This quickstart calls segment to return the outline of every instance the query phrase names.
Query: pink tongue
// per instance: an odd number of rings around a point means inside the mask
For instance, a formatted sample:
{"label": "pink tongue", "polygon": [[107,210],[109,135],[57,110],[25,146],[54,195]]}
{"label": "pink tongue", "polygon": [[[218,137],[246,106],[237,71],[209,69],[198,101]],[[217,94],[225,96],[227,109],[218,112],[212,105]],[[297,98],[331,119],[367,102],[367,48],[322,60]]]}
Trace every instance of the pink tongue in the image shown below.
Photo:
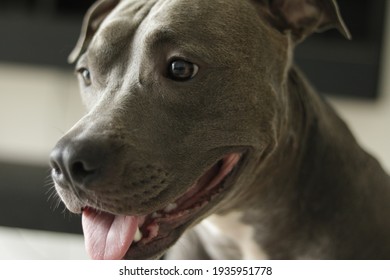
{"label": "pink tongue", "polygon": [[85,241],[86,250],[92,259],[103,259],[107,260],[111,259],[122,259],[125,255],[133,241],[138,225],[138,217],[134,216],[118,216],[107,213],[99,213],[90,208],[83,210],[82,219],[82,223]]}

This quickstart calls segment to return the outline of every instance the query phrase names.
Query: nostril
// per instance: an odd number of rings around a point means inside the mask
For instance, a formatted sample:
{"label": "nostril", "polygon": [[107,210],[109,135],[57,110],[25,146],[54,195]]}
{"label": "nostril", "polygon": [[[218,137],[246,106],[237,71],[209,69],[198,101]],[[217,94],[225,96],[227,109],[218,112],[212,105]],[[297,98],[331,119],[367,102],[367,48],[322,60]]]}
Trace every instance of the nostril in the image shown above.
{"label": "nostril", "polygon": [[97,169],[90,167],[82,161],[76,161],[78,162],[74,162],[71,167],[71,173],[73,178],[80,182],[84,181],[87,178],[91,177],[97,173]]}
{"label": "nostril", "polygon": [[52,169],[55,175],[61,175],[62,173],[62,171],[58,164],[56,162],[52,162]]}
{"label": "nostril", "polygon": [[62,174],[62,170],[61,169],[57,164],[53,164],[53,170],[54,174],[58,176]]}
{"label": "nostril", "polygon": [[67,180],[66,169],[63,163],[63,159],[62,154],[58,149],[56,149],[52,151],[51,158],[50,157],[51,175],[53,180],[58,186],[66,188],[67,184]]}
{"label": "nostril", "polygon": [[57,150],[59,149],[54,149],[50,157],[50,165],[52,169],[53,174],[57,176],[60,176],[62,173],[63,175],[63,168],[62,164],[63,160],[62,157],[62,153]]}
{"label": "nostril", "polygon": [[52,169],[52,178],[59,184],[57,185],[70,186],[76,188],[91,188],[97,185],[99,180],[107,173],[107,156],[105,152],[109,143],[98,141],[93,141],[93,139],[82,139],[64,138],[56,145],[51,154],[50,162]]}

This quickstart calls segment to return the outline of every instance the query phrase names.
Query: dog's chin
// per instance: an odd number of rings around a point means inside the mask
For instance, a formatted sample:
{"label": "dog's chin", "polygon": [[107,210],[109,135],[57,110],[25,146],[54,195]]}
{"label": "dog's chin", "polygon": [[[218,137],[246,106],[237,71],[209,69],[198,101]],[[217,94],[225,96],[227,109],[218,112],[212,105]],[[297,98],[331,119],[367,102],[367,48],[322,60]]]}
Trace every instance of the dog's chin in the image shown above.
{"label": "dog's chin", "polygon": [[[243,153],[230,153],[225,156],[206,171],[182,196],[168,204],[164,208],[143,216],[125,216],[120,213],[113,214],[104,212],[104,208],[97,210],[90,207],[83,207],[83,226],[87,250],[92,258],[97,259],[156,259],[161,257],[167,249],[173,245],[187,228],[200,220],[216,207],[235,180],[243,159]],[[100,242],[102,245],[96,244]]]}

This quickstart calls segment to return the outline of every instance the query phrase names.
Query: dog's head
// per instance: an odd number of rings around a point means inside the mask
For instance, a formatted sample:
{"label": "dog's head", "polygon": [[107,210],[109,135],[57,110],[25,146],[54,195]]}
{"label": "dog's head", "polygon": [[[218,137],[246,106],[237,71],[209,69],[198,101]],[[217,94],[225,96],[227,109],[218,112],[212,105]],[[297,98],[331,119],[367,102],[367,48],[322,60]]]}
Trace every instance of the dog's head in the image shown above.
{"label": "dog's head", "polygon": [[313,1],[191,0],[104,0],[98,2],[89,10],[84,22],[80,39],[70,57],[70,62],[77,60],[76,70],[78,74],[82,97],[89,112],[57,144],[51,155],[52,173],[58,193],[70,211],[83,214],[83,224],[87,249],[93,258],[157,258],[177,240],[185,230],[212,212],[245,203],[243,194],[253,180],[252,173],[276,144],[281,97],[290,61],[290,47],[311,32],[333,25],[346,32],[334,1],[320,0]]}

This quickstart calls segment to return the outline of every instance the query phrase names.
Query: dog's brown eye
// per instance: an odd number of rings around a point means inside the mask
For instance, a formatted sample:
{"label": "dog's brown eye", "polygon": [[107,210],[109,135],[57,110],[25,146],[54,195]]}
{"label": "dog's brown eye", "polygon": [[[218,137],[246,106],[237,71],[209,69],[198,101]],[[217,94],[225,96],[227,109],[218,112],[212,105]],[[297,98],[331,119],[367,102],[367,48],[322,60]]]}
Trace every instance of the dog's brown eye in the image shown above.
{"label": "dog's brown eye", "polygon": [[197,65],[187,61],[183,60],[175,60],[170,63],[169,68],[169,77],[174,80],[181,81],[186,81],[193,78],[198,72],[199,68]]}
{"label": "dog's brown eye", "polygon": [[84,82],[87,86],[91,85],[91,76],[90,71],[86,68],[82,68],[77,71],[79,74],[80,72],[81,77],[82,77]]}

